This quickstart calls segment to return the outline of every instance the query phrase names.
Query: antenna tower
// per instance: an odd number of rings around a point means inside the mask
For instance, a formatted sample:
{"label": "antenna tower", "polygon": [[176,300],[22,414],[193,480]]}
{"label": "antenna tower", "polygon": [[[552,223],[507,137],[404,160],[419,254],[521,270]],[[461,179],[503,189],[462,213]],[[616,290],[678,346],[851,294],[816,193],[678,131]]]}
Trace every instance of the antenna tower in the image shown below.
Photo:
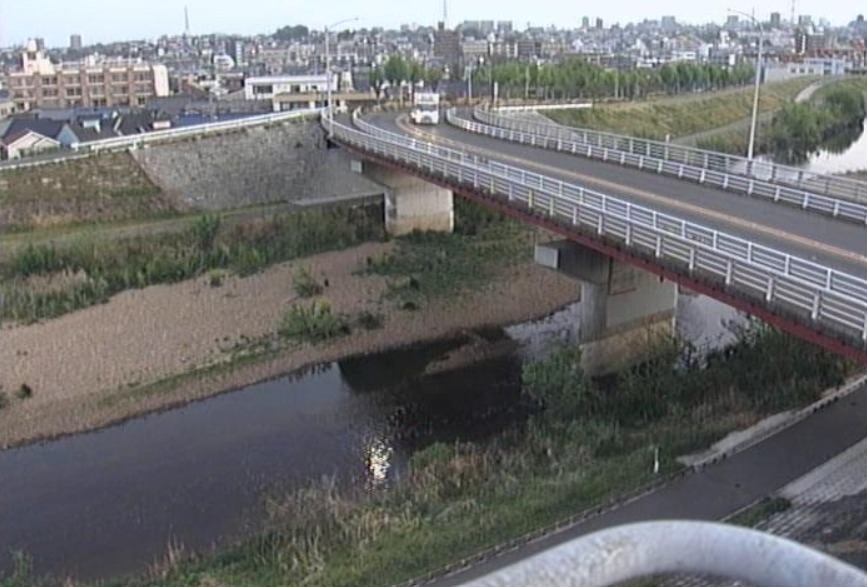
{"label": "antenna tower", "polygon": [[188,7],[186,6],[184,7],[185,27],[185,35],[189,36],[190,32],[189,14]]}

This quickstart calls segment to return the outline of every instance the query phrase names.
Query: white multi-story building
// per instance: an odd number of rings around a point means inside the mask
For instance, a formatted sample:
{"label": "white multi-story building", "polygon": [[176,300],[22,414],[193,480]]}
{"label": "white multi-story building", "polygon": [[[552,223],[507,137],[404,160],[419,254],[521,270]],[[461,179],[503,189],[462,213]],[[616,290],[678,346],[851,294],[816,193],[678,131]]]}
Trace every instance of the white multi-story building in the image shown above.
{"label": "white multi-story building", "polygon": [[17,110],[24,111],[34,108],[57,108],[119,106],[144,106],[149,98],[169,95],[168,73],[165,66],[136,60],[101,59],[94,56],[78,62],[55,64],[39,49],[34,41],[30,41],[21,55],[20,67],[8,73],[8,86]]}
{"label": "white multi-story building", "polygon": [[[312,75],[293,75],[250,77],[245,80],[244,92],[246,100],[271,100],[276,96],[286,94],[304,94],[326,92],[328,76],[324,73]],[[332,81],[332,90],[336,91],[338,87],[338,76],[333,74]]]}

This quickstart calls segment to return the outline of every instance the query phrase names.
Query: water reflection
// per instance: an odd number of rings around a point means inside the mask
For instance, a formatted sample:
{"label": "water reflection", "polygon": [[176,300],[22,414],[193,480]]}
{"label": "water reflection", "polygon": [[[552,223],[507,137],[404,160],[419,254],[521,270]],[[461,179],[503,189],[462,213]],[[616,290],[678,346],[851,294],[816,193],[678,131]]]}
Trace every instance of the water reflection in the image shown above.
{"label": "water reflection", "polygon": [[391,461],[394,455],[394,451],[392,447],[387,444],[387,440],[383,438],[372,438],[367,448],[367,454],[366,461],[368,473],[368,485],[373,488],[385,486],[389,479],[389,471],[391,468]]}
{"label": "water reflection", "polygon": [[[436,441],[483,440],[525,419],[529,408],[523,403],[520,383],[522,360],[539,357],[554,343],[571,340],[581,307],[577,303],[541,321],[460,336],[452,340],[320,366],[177,409],[145,417],[101,431],[0,452],[0,544],[3,550],[0,566],[9,569],[11,550],[27,550],[34,558],[37,572],[52,572],[90,579],[137,571],[163,556],[170,540],[194,551],[219,547],[259,528],[266,515],[263,498],[327,477],[343,487],[376,490],[404,475],[412,454]],[[679,328],[692,340],[723,337],[720,322],[738,314],[704,297],[681,296]]]}

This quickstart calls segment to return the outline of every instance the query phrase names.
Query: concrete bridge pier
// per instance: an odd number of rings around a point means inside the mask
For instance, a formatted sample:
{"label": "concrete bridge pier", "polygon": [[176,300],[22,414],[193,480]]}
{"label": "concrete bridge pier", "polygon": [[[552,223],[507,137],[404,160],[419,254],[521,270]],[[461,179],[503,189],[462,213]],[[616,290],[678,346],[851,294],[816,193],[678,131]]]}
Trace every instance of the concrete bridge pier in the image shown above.
{"label": "concrete bridge pier", "polygon": [[591,375],[603,375],[635,364],[652,356],[660,337],[674,335],[677,300],[677,288],[675,284],[567,240],[561,240],[537,245],[535,249],[535,260],[537,264],[562,272],[579,280],[581,284],[581,315],[576,334],[582,348],[582,370]]}
{"label": "concrete bridge pier", "polygon": [[385,209],[385,224],[387,233],[396,237],[416,230],[427,231],[452,232],[454,225],[454,212],[452,191],[427,182],[410,174],[369,162],[352,160],[352,169],[386,188]]}

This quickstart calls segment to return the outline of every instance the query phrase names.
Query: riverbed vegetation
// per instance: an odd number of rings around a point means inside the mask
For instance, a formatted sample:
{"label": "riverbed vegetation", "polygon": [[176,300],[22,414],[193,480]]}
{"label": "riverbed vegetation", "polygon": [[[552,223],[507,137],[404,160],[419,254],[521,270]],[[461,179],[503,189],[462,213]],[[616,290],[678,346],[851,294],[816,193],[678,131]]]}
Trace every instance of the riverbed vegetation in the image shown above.
{"label": "riverbed vegetation", "polygon": [[510,220],[475,203],[455,198],[455,224],[453,233],[414,232],[397,239],[394,251],[368,261],[364,271],[370,274],[389,277],[390,285],[387,296],[400,308],[417,309],[427,301],[478,287],[489,281],[494,274],[510,264],[527,261],[532,253],[531,240],[534,230],[526,225]]}
{"label": "riverbed vegetation", "polygon": [[[559,124],[612,132],[657,140],[665,140],[667,135],[674,138],[695,134],[726,126],[748,118],[751,114],[753,93],[752,88],[741,89],[711,94],[695,94],[666,99],[598,105],[590,109],[578,109],[546,111],[545,115]],[[759,112],[773,112],[790,102],[815,79],[806,77],[793,80],[765,85],[760,96]]]}
{"label": "riverbed vegetation", "polygon": [[[317,253],[349,247],[365,241],[383,238],[382,211],[377,208],[334,207],[327,209],[281,214],[229,224],[221,222],[219,216],[202,216],[189,222],[185,230],[170,234],[144,235],[108,241],[83,239],[69,246],[57,247],[51,244],[29,245],[18,250],[0,264],[3,302],[1,317],[6,320],[29,322],[54,317],[105,301],[121,291],[157,284],[173,283],[203,275],[214,269],[225,270],[241,276],[253,274],[273,264]],[[214,287],[223,281],[211,274],[207,279]]]}
{"label": "riverbed vegetation", "polygon": [[[526,365],[523,378],[527,399],[539,407],[526,423],[484,443],[433,444],[412,457],[409,473],[393,489],[356,495],[339,491],[333,482],[317,482],[304,489],[269,499],[270,520],[262,533],[215,557],[182,559],[175,556],[149,577],[115,582],[119,586],[175,587],[193,585],[265,585],[360,586],[390,584],[425,574],[572,517],[682,470],[675,457],[707,446],[734,429],[742,428],[775,411],[801,406],[818,398],[823,389],[841,383],[852,367],[846,361],[756,322],[738,331],[738,341],[729,349],[706,356],[676,340],[648,341],[661,349],[658,359],[610,377],[590,380],[577,367],[581,355],[574,347],[563,347],[541,362]],[[652,473],[655,448],[659,449],[661,473]],[[29,576],[8,586],[41,584]]]}

